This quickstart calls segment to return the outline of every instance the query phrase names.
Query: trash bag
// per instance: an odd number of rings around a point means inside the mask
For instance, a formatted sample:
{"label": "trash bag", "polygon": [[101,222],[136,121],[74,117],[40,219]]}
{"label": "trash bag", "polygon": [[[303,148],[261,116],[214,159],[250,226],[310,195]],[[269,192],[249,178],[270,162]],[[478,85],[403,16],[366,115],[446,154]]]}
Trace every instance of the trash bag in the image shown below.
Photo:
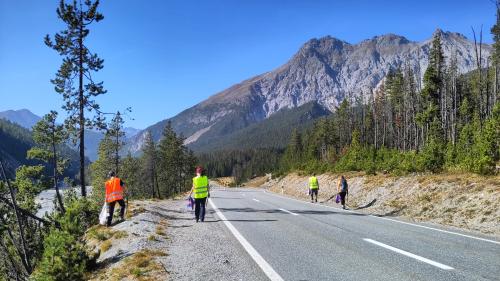
{"label": "trash bag", "polygon": [[102,225],[106,225],[108,213],[108,209],[106,203],[104,204],[99,216],[99,224]]}
{"label": "trash bag", "polygon": [[335,201],[338,205],[339,202],[340,204],[341,198],[340,194],[337,194],[336,197]]}
{"label": "trash bag", "polygon": [[194,200],[190,195],[187,199],[187,209],[189,209],[193,210],[194,206]]}

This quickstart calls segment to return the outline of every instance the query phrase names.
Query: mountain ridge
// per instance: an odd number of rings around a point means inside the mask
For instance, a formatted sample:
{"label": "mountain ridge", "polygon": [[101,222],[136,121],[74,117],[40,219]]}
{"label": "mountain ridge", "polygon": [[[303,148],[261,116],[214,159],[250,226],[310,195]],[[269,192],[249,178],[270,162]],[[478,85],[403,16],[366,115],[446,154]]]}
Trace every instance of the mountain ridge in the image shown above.
{"label": "mountain ridge", "polygon": [[[421,79],[427,67],[429,53],[434,35],[440,35],[443,52],[448,62],[452,55],[457,57],[458,72],[465,73],[475,68],[474,43],[461,34],[437,29],[431,38],[419,42],[408,40],[406,37],[390,33],[373,37],[354,44],[329,36],[310,39],[284,64],[271,71],[254,76],[217,93],[209,98],[169,119],[163,120],[145,129],[134,138],[130,150],[137,151],[142,146],[141,138],[147,130],[151,131],[154,139],[159,141],[164,125],[170,121],[174,130],[188,138],[201,132],[196,141],[191,142],[187,145],[193,147],[205,138],[223,137],[268,118],[283,109],[299,107],[314,100],[333,113],[343,99],[359,97],[367,101],[371,93],[390,71],[406,65]],[[485,58],[491,54],[491,46],[483,43],[483,51]]]}

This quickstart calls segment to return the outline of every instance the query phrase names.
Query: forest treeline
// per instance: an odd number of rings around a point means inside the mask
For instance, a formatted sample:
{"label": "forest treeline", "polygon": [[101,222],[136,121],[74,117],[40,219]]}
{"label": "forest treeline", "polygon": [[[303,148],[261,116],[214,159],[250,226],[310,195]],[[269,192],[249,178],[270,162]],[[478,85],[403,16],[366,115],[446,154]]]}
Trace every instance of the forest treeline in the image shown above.
{"label": "forest treeline", "polygon": [[297,131],[293,133],[281,162],[282,172],[297,169],[313,171],[364,171],[371,173],[382,171],[402,173],[422,171],[438,172],[445,170],[468,171],[483,174],[491,174],[496,172],[496,165],[499,159],[500,137],[500,104],[498,76],[500,57],[500,26],[499,22],[491,29],[495,40],[492,58],[481,58],[482,44],[476,43],[476,70],[465,74],[459,74],[455,54],[450,58],[444,58],[439,34],[435,35],[430,52],[429,65],[424,74],[422,83],[409,66],[405,65],[390,72],[381,86],[370,97],[368,103],[358,99],[344,99],[334,114],[315,123],[313,127],[303,134]]}

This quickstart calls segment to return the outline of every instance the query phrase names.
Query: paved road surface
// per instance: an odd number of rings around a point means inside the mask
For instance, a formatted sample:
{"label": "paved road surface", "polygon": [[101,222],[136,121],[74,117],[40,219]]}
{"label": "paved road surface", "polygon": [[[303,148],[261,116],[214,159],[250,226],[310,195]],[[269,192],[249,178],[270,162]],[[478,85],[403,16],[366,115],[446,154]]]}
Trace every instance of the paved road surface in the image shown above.
{"label": "paved road surface", "polygon": [[229,230],[271,280],[500,280],[500,241],[490,238],[444,228],[424,227],[389,219],[385,219],[306,202],[299,201],[259,189],[233,189],[215,188],[211,193],[211,209],[217,208],[219,218],[225,220]]}

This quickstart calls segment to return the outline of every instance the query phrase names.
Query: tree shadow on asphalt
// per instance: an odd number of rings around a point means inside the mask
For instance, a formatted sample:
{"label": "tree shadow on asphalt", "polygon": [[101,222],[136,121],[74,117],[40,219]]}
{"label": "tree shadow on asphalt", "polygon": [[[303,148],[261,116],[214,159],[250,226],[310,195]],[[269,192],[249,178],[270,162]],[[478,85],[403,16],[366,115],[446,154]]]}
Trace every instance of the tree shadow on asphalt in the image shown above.
{"label": "tree shadow on asphalt", "polygon": [[247,220],[243,219],[228,219],[224,220],[218,219],[216,220],[205,220],[204,223],[222,222],[224,221],[233,222],[272,222],[277,221],[279,220],[271,219],[257,219],[253,220],[251,219]]}
{"label": "tree shadow on asphalt", "polygon": [[[363,216],[367,216],[364,214],[354,213],[350,213],[339,211],[327,211],[307,210],[287,210],[293,213],[299,214],[312,215],[340,215]],[[270,209],[262,210],[250,208],[219,208],[221,211],[234,212],[258,213],[267,213],[271,214],[278,213],[282,214],[286,213],[281,210],[277,209]]]}

